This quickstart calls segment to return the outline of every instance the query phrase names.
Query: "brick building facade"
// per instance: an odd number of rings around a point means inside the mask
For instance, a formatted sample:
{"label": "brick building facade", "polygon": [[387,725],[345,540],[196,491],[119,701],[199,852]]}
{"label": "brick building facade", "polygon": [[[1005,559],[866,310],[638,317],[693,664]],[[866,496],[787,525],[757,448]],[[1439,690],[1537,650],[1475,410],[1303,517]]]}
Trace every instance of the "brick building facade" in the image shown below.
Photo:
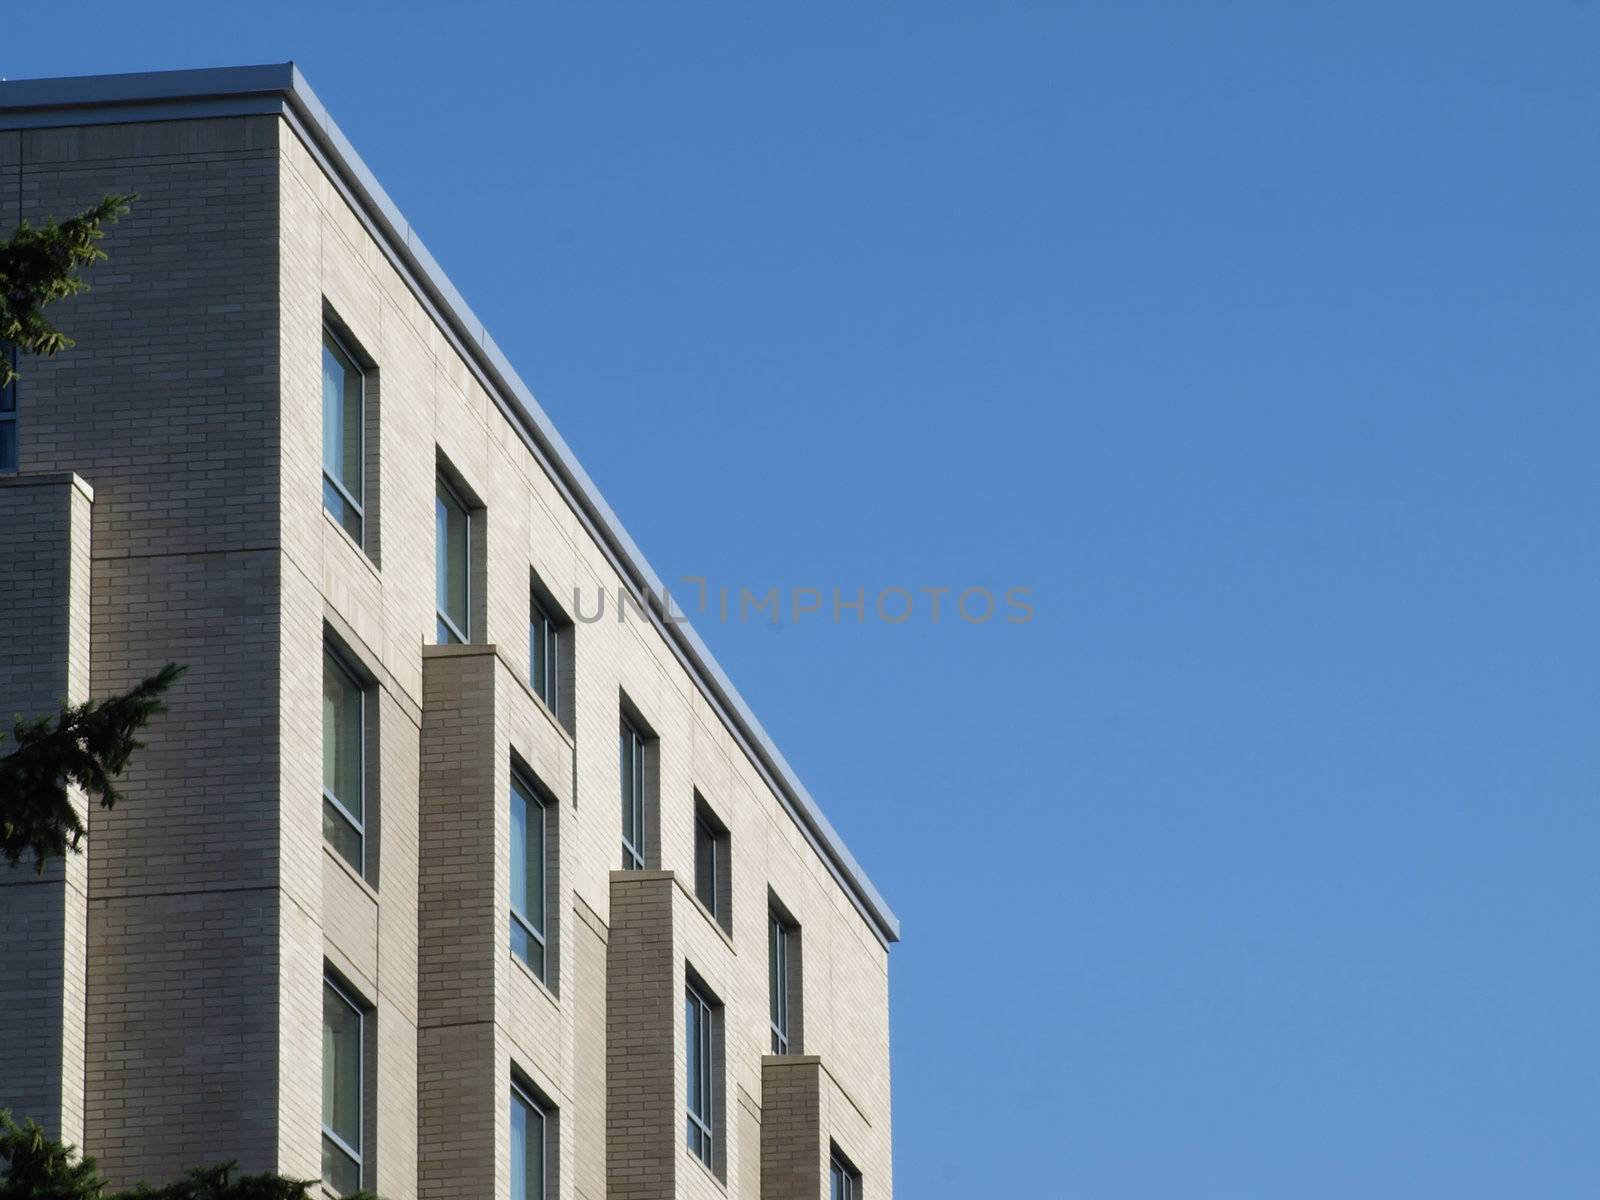
{"label": "brick building facade", "polygon": [[[124,804],[90,813],[87,851],[42,873],[1,868],[0,1103],[81,1144],[118,1183],[219,1160],[374,1189],[391,1200],[517,1196],[785,1200],[892,1195],[886,959],[899,925],[690,627],[663,618],[659,583],[520,380],[294,69],[286,66],[0,83],[0,227],[75,211],[111,192],[139,192],[135,213],[113,230],[91,291],[57,310],[78,347],[52,361],[26,361],[15,397],[16,471],[0,475],[0,598],[12,631],[0,660],[0,709],[21,714],[124,689],[169,659],[190,667],[128,775]],[[571,600],[620,591],[640,601],[624,620],[582,621]]]}

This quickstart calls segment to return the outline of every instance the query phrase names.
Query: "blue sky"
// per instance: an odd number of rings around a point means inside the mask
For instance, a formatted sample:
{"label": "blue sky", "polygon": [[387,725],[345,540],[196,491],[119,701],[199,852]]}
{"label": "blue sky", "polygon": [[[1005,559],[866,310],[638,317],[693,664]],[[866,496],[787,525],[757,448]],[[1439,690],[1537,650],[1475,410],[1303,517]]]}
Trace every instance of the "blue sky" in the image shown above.
{"label": "blue sky", "polygon": [[1033,621],[705,624],[700,629],[906,924],[892,960],[897,1189],[915,1200],[1006,1194],[1115,1198],[1588,1197],[1600,1194],[1599,812],[1600,226],[1600,9],[1592,3],[736,3],[590,3],[510,5],[104,4],[58,45],[54,9],[9,12],[0,72],[13,77],[294,59],[534,389],[660,573],[739,588],[1031,587]]}

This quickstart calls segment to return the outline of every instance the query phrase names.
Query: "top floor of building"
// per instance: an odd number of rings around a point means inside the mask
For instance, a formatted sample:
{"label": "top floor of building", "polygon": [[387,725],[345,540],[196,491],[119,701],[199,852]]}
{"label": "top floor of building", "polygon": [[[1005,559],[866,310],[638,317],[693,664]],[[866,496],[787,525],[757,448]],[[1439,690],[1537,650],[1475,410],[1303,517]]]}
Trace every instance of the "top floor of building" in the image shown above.
{"label": "top floor of building", "polygon": [[[133,554],[278,542],[371,629],[370,643],[493,642],[526,679],[536,674],[529,608],[575,633],[567,648],[624,637],[651,672],[621,686],[643,724],[659,697],[685,700],[744,785],[784,813],[881,945],[898,940],[898,921],[712,656],[526,386],[292,64],[269,66],[0,82],[0,223],[63,214],[110,191],[139,191],[138,208],[107,243],[116,251],[68,320],[82,345],[56,362],[32,363],[0,419],[13,461],[25,471],[78,470],[92,478],[106,512],[95,525]],[[97,407],[93,436],[55,401],[88,379],[99,393],[182,381],[163,420],[149,402]],[[588,657],[543,665],[550,709],[568,733],[578,737],[575,689]],[[420,661],[410,652],[382,664],[408,696],[420,700]],[[165,362],[151,333],[158,320],[197,335]],[[512,563],[528,548],[527,581],[490,577],[498,542]],[[152,486],[130,489],[127,511],[117,511],[117,476],[143,472]],[[202,456],[176,453],[202,419],[210,421]],[[433,562],[437,536],[456,556]]]}
{"label": "top floor of building", "polygon": [[[318,1052],[311,1018],[326,973],[372,1010],[380,1033],[380,1172],[395,1169],[416,1105],[406,1086],[382,1100],[398,1065],[427,1061],[428,1028],[450,1028],[452,939],[489,930],[501,945],[490,995],[516,997],[503,1059],[581,1122],[602,1110],[580,1098],[587,1015],[627,974],[588,968],[580,950],[612,937],[611,958],[635,962],[628,938],[667,912],[677,947],[650,984],[654,996],[691,980],[726,1006],[723,1121],[764,1106],[762,1057],[783,1048],[821,1061],[866,1132],[849,1151],[870,1176],[888,1178],[887,949],[900,935],[897,920],[688,623],[664,605],[666,591],[530,393],[292,66],[0,84],[0,227],[76,211],[111,191],[139,193],[133,213],[111,231],[90,291],[56,310],[77,347],[53,360],[29,360],[0,413],[0,442],[24,477],[80,476],[73,511],[90,506],[88,610],[73,616],[92,644],[92,692],[114,691],[171,657],[192,668],[141,760],[131,802],[90,831],[89,974],[118,946],[256,960],[276,956],[277,996],[246,999],[277,1034],[231,1048],[230,1072],[252,1054],[289,1087]],[[90,1068],[86,1145],[130,1173],[167,1160],[206,1115],[178,1107],[201,1076],[173,1071],[171,1147],[92,1123],[118,1085]],[[228,1152],[309,1175],[317,1106],[312,1092],[281,1100],[278,1121],[245,1122]],[[90,1060],[101,1024],[163,1046],[154,1029],[191,999],[152,967],[140,1020],[100,988],[89,1001]],[[519,910],[519,789],[550,813],[548,916]],[[221,908],[166,911],[188,895],[250,915],[252,888],[278,895],[254,941],[210,945]],[[336,731],[340,673],[365,712],[351,758],[362,785],[345,792]],[[772,979],[776,928],[797,929],[793,1029]],[[549,943],[547,979],[520,969],[539,953],[517,941],[520,920]],[[572,1136],[573,1177],[600,1178],[591,1138]],[[193,1045],[237,1030],[197,1010],[188,1021]],[[126,1084],[163,1112],[154,1058],[148,1074]],[[686,1031],[654,1021],[639,1034],[641,1052]],[[450,819],[469,792],[481,816]]]}

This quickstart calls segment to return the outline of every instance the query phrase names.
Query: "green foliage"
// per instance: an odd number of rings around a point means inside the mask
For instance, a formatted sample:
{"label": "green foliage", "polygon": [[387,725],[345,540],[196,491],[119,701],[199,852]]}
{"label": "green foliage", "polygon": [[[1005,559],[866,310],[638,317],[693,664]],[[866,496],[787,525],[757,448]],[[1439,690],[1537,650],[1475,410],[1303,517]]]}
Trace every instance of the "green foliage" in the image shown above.
{"label": "green foliage", "polygon": [[96,1172],[93,1159],[77,1160],[76,1148],[47,1137],[43,1129],[30,1119],[19,1127],[9,1110],[0,1109],[0,1163],[5,1168],[0,1183],[0,1200],[94,1200],[100,1196],[105,1182]]}
{"label": "green foliage", "polygon": [[[106,1193],[106,1180],[97,1174],[94,1158],[77,1159],[77,1148],[46,1137],[45,1131],[30,1118],[19,1127],[8,1110],[0,1110],[0,1163],[5,1167],[0,1179],[0,1200],[314,1200],[317,1181],[301,1181],[270,1173],[235,1177],[236,1162],[189,1170],[182,1178],[157,1189],[143,1183],[130,1190]],[[347,1200],[378,1200],[368,1192],[360,1192]]]}
{"label": "green foliage", "polygon": [[[192,1169],[181,1179],[155,1190],[143,1183],[131,1191],[114,1193],[103,1200],[312,1200],[316,1181],[301,1181],[270,1173],[233,1177],[237,1164],[229,1162],[211,1167]],[[355,1193],[346,1200],[377,1200],[369,1192]]]}
{"label": "green foliage", "polygon": [[163,695],[186,669],[170,663],[125,694],[63,708],[59,714],[16,723],[12,732],[17,748],[0,760],[0,852],[14,866],[25,853],[31,853],[40,871],[51,856],[64,856],[69,848],[77,850],[85,829],[68,796],[72,784],[108,809],[121,797],[114,784],[133,752],[143,744],[133,736],[154,715],[164,710]]}
{"label": "green foliage", "polygon": [[[51,325],[42,313],[45,306],[88,289],[79,271],[107,257],[98,244],[104,233],[104,225],[126,214],[136,194],[112,194],[82,213],[58,223],[53,217],[37,229],[24,220],[8,240],[0,243],[0,344],[10,344],[28,353],[51,356],[73,345],[72,340]],[[0,388],[12,382],[15,373],[8,357],[0,357]]]}
{"label": "green foliage", "polygon": [[[149,718],[162,710],[161,696],[184,669],[170,664],[122,697],[65,708],[56,716],[16,722],[13,733],[17,748],[0,761],[0,853],[13,866],[28,852],[41,872],[49,858],[78,848],[86,830],[68,798],[73,784],[109,809],[119,797],[113,782],[140,744],[133,735]],[[107,257],[99,245],[104,226],[127,212],[136,195],[112,194],[77,216],[58,222],[52,217],[39,229],[23,221],[8,241],[0,242],[0,344],[47,357],[71,346],[73,341],[51,325],[41,312],[46,305],[87,290],[79,271]],[[0,387],[9,384],[15,377],[10,354],[0,355]]]}

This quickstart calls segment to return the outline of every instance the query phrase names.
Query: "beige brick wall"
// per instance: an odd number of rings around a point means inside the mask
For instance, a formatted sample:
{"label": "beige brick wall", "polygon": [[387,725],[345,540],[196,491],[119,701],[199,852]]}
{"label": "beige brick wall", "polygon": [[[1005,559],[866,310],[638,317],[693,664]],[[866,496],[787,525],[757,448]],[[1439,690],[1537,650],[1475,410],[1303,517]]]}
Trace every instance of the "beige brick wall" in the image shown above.
{"label": "beige brick wall", "polygon": [[[758,1111],[767,1033],[766,916],[769,885],[802,924],[807,1049],[826,1055],[879,1116],[856,1160],[886,1183],[889,1177],[886,953],[655,629],[636,617],[577,626],[570,732],[559,730],[517,680],[527,675],[527,596],[531,571],[572,616],[580,589],[589,614],[601,589],[614,598],[621,580],[553,483],[303,146],[284,139],[285,359],[285,423],[307,435],[284,469],[286,542],[295,526],[319,556],[324,605],[359,630],[397,686],[416,693],[433,624],[433,481],[440,456],[485,506],[474,527],[487,549],[475,584],[482,616],[473,637],[493,648],[496,678],[493,817],[497,832],[494,920],[496,983],[504,1053],[524,1055],[546,1095],[563,1101],[564,1180],[597,1196],[603,1164],[572,1132],[619,1121],[574,1071],[579,1056],[599,1057],[604,1036],[595,1006],[574,1003],[583,984],[572,943],[576,908],[593,915],[589,937],[608,927],[612,869],[619,865],[620,811],[615,732],[624,692],[659,736],[657,800],[660,841],[651,858],[692,879],[693,794],[698,787],[732,833],[736,961],[726,984],[729,1095],[748,1097],[747,1121]],[[379,488],[368,515],[382,527],[381,566],[355,548],[321,511],[317,430],[321,392],[314,364],[324,302],[376,362],[381,407]],[[559,824],[563,902],[551,946],[559,960],[556,997],[533,991],[505,952],[504,791],[512,751],[563,801]],[[674,1089],[658,1122],[667,1155],[682,1152],[682,1098]],[[735,1121],[729,1156],[736,1162],[744,1136]],[[682,1039],[677,1002],[669,1006],[674,1037]],[[423,910],[432,908],[425,865]]]}
{"label": "beige brick wall", "polygon": [[607,1195],[607,1021],[595,1017],[607,1011],[607,961],[609,932],[583,900],[574,900],[572,984],[566,991],[575,1014],[573,1072],[573,1112],[569,1121],[574,1145],[574,1194],[582,1200],[600,1200]]}

